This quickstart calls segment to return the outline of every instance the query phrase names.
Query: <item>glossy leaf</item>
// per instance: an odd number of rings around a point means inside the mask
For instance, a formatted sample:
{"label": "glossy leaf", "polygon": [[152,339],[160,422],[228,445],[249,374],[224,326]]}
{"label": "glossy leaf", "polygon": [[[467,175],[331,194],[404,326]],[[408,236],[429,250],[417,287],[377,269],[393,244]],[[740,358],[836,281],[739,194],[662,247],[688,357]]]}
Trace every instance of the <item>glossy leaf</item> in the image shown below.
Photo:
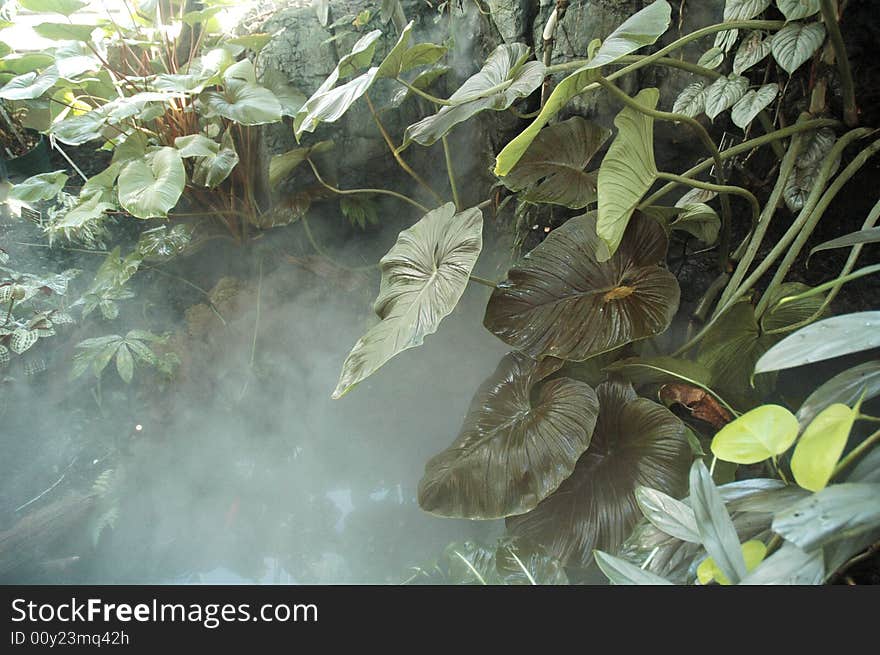
{"label": "glossy leaf", "polygon": [[[730,582],[711,557],[707,557],[699,566],[697,570],[697,577],[701,584],[705,585],[712,581],[716,581],[721,585],[729,585]],[[766,554],[767,549],[762,541],[752,540],[742,544],[741,548],[743,557],[747,571],[751,571],[757,567],[763,560]]]}
{"label": "glossy leaf", "polygon": [[755,374],[791,368],[869,349],[880,347],[880,311],[860,312],[836,316],[809,325],[788,336],[765,353],[755,365]]}
{"label": "glossy leaf", "polygon": [[775,83],[771,83],[763,86],[756,90],[749,90],[733,107],[731,113],[731,120],[740,128],[745,129],[757,115],[771,104],[778,94],[779,90],[779,85]]}
{"label": "glossy leaf", "polygon": [[636,490],[636,497],[639,507],[646,518],[659,530],[669,535],[690,543],[701,543],[701,536],[698,529],[694,513],[689,505],[657,490],[639,486]]}
{"label": "glossy leaf", "polygon": [[669,27],[671,16],[671,8],[667,0],[656,0],[626,20],[607,37],[587,64],[587,68],[594,69],[611,63],[645,46],[655,43],[665,32]]}
{"label": "glossy leaf", "polygon": [[218,115],[243,125],[257,125],[276,122],[281,120],[282,112],[280,103],[271,91],[255,83],[231,76],[225,79],[222,90],[205,91],[200,95],[200,99],[204,104],[210,115]]}
{"label": "glossy leaf", "polygon": [[740,75],[758,63],[764,60],[771,52],[771,43],[769,39],[765,39],[762,33],[754,31],[744,38],[734,58],[733,65],[733,73]]}
{"label": "glossy leaf", "polygon": [[50,200],[56,197],[68,180],[68,175],[63,171],[53,171],[55,172],[42,173],[32,176],[13,186],[9,193],[9,197],[27,203],[33,203]]}
{"label": "glossy leaf", "polygon": [[574,209],[583,208],[596,200],[596,172],[585,172],[586,166],[610,135],[608,131],[587,120],[576,116],[542,130],[516,165],[502,181],[510,190],[519,191],[530,188],[523,198],[529,202],[559,204]]}
{"label": "glossy leaf", "polygon": [[676,98],[672,109],[673,113],[680,114],[693,118],[704,112],[706,105],[706,86],[704,81],[697,81],[687,85]]}
{"label": "glossy leaf", "polygon": [[675,496],[684,492],[690,450],[681,421],[665,408],[646,399],[638,398],[628,384],[604,383],[597,388],[600,408],[599,417],[590,446],[578,461],[573,473],[558,489],[529,513],[507,519],[508,530],[515,535],[542,545],[552,554],[574,567],[589,564],[594,548],[615,551],[641,516],[635,497],[635,489],[641,485]]}
{"label": "glossy leaf", "polygon": [[797,420],[788,410],[778,405],[762,405],[742,415],[721,429],[713,439],[711,447],[713,454],[721,460],[743,464],[753,464],[781,454],[788,450],[797,438],[799,427]]}
{"label": "glossy leaf", "polygon": [[802,404],[796,415],[801,427],[805,427],[823,410],[835,403],[841,403],[845,405],[852,405],[862,397],[866,401],[880,395],[880,360],[874,360],[850,368],[833,377],[814,390]]}
{"label": "glossy leaf", "polygon": [[428,461],[419,489],[419,504],[425,510],[442,516],[476,519],[500,518],[529,511],[556,489],[572,472],[578,459],[589,446],[599,409],[595,392],[586,384],[565,377],[538,384],[561,366],[561,360],[545,359],[540,363],[519,353],[511,353],[502,360],[494,375],[485,382],[475,396],[458,437],[448,449]]}
{"label": "glossy leaf", "polygon": [[721,113],[735,104],[745,95],[749,85],[748,78],[734,74],[716,79],[706,90],[706,101],[705,114],[712,120]]}
{"label": "glossy leaf", "polygon": [[397,354],[421,344],[426,336],[435,332],[441,320],[452,311],[463,293],[482,246],[482,215],[479,209],[473,208],[457,213],[451,202],[428,213],[413,226],[401,232],[396,243],[380,261],[382,275],[380,291],[373,308],[381,320],[358,341],[346,359],[333,398],[339,398]]}
{"label": "glossy leaf", "polygon": [[812,57],[825,40],[826,32],[825,26],[820,22],[803,23],[793,22],[787,24],[771,38],[771,46],[773,55],[779,65],[787,72],[791,74]]}
{"label": "glossy leaf", "polygon": [[[618,133],[603,160],[598,173],[598,210],[597,233],[607,246],[607,255],[613,255],[619,246],[631,217],[643,196],[656,180],[657,170],[654,158],[653,141],[653,118],[627,106],[616,117],[614,123],[618,129]],[[655,87],[641,90],[633,100],[650,109],[655,109],[659,98],[659,92]],[[603,261],[609,258],[599,253],[599,260]]]}
{"label": "glossy leaf", "polygon": [[821,584],[825,575],[825,568],[821,551],[805,552],[793,544],[784,542],[781,548],[772,554],[742,580],[741,585],[814,585]]}
{"label": "glossy leaf", "polygon": [[817,415],[809,424],[800,438],[791,459],[791,469],[796,481],[801,487],[816,492],[826,487],[847,443],[851,429],[858,416],[858,411],[840,403],[836,403],[829,406]]}
{"label": "glossy leaf", "polygon": [[834,541],[858,535],[880,526],[880,483],[843,483],[829,486],[775,515],[772,526],[774,531],[807,552]]}
{"label": "glossy leaf", "polygon": [[658,334],[667,328],[677,308],[680,293],[676,279],[671,273],[657,265],[665,256],[667,241],[663,228],[650,218],[640,216],[632,222],[617,253],[607,262],[596,262],[596,252],[602,245],[595,233],[594,213],[571,219],[555,230],[508,273],[508,278],[493,292],[486,310],[484,325],[503,341],[535,358],[547,355],[569,360],[580,361],[631,342]]}
{"label": "glossy leaf", "polygon": [[809,17],[820,11],[820,0],[777,0],[778,7],[785,17],[786,21],[791,21]]}
{"label": "glossy leaf", "polygon": [[528,61],[529,49],[521,43],[499,45],[488,58],[480,71],[466,80],[458,90],[447,99],[454,106],[444,106],[437,112],[408,127],[404,134],[404,146],[414,141],[425,147],[433,144],[458,124],[485,110],[503,111],[509,107],[518,99],[526,97],[542,84],[544,77],[544,65],[536,61]]}
{"label": "glossy leaf", "polygon": [[672,583],[661,577],[646,571],[624,560],[599,550],[595,550],[595,559],[598,566],[606,576],[610,582],[616,585],[671,585]]}
{"label": "glossy leaf", "polygon": [[697,458],[692,465],[689,478],[690,492],[690,499],[703,545],[715,564],[728,580],[736,585],[746,574],[746,568],[737,532],[720,495],[703,461]]}
{"label": "glossy leaf", "polygon": [[303,132],[313,132],[321,122],[331,123],[341,118],[354,102],[366,93],[375,79],[378,68],[374,68],[342,85],[312,96],[304,105],[295,118],[294,126],[296,135],[301,136]]}
{"label": "glossy leaf", "polygon": [[119,201],[126,210],[137,218],[164,217],[177,203],[185,186],[186,176],[184,166],[179,153],[175,148],[163,147],[151,153],[145,159],[129,161],[121,170],[118,180]]}

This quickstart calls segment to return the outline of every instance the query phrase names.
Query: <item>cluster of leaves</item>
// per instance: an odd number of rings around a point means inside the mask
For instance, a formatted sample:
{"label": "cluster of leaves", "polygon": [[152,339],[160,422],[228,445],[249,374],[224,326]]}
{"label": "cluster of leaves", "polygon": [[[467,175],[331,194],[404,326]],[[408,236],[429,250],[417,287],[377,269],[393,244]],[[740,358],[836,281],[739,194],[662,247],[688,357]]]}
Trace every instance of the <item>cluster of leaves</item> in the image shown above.
{"label": "cluster of leaves", "polygon": [[144,330],[131,330],[125,336],[111,335],[87,339],[77,344],[76,348],[80,351],[74,357],[70,377],[73,381],[88,371],[99,380],[110,361],[114,361],[119,378],[128,385],[134,377],[135,362],[153,368],[162,375],[171,376],[179,360],[173,353],[156,354],[148,344],[162,342],[163,338]]}

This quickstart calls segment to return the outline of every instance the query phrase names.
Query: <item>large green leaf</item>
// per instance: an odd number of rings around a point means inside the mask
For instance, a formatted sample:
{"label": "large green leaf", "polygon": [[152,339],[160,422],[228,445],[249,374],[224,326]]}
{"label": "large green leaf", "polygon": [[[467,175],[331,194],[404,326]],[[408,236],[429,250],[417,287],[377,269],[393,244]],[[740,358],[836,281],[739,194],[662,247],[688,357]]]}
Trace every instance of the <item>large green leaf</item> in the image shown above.
{"label": "large green leaf", "polygon": [[597,395],[587,384],[567,378],[557,378],[539,385],[541,381],[561,367],[562,361],[547,358],[539,362],[519,353],[511,353],[502,360],[497,370],[481,387],[474,398],[459,435],[451,446],[428,462],[419,489],[419,503],[426,511],[443,516],[476,519],[500,518],[529,511],[556,489],[573,471],[578,459],[589,446],[599,409]]}
{"label": "large green leaf", "polygon": [[613,62],[645,46],[653,44],[669,27],[671,16],[671,8],[667,0],[657,0],[630,17],[611,33],[602,43],[598,50],[588,63],[587,68],[594,69]]}
{"label": "large green leaf", "polygon": [[791,459],[791,469],[796,481],[801,487],[813,491],[819,491],[826,487],[847,443],[851,429],[858,416],[858,410],[836,402],[820,412],[809,424],[800,438]]}
{"label": "large green leaf", "polygon": [[775,83],[770,83],[763,86],[756,90],[749,90],[733,107],[731,113],[731,120],[740,128],[745,129],[757,115],[767,107],[776,97],[779,91],[779,85]]}
{"label": "large green leaf", "polygon": [[321,122],[335,122],[367,91],[375,80],[379,68],[373,67],[366,72],[344,84],[321,93],[314,94],[303,106],[295,118],[294,123],[295,134],[299,137],[304,132],[313,132]]}
{"label": "large green leaf", "polygon": [[823,294],[818,294],[801,297],[812,289],[801,282],[785,282],[771,290],[767,300],[767,310],[761,318],[760,324],[763,330],[783,330],[788,327],[809,319],[816,315],[822,308],[825,298]]}
{"label": "large green leaf", "polygon": [[851,405],[863,397],[864,402],[880,395],[880,360],[874,360],[850,368],[833,377],[814,390],[802,404],[796,415],[801,427],[805,427],[824,409],[835,403],[841,403],[845,405]]}
{"label": "large green leaf", "polygon": [[826,32],[825,26],[820,22],[805,23],[793,22],[787,24],[771,38],[772,53],[778,64],[786,71],[791,74],[810,58],[819,48],[825,40]]}
{"label": "large green leaf", "polygon": [[641,484],[676,497],[685,491],[690,451],[682,422],[665,408],[649,400],[637,397],[631,386],[617,383],[604,383],[597,388],[600,413],[590,446],[578,461],[573,473],[558,489],[529,513],[507,519],[508,530],[513,534],[542,545],[552,554],[571,565],[588,565],[596,548],[614,552],[630,532],[641,516],[636,499],[636,490]]}
{"label": "large green leaf", "polygon": [[717,567],[730,582],[737,584],[747,573],[737,531],[707,468],[701,459],[696,459],[692,465],[689,478],[690,492],[690,499],[703,545]]}
{"label": "large green leaf", "polygon": [[880,484],[862,483],[833,484],[776,514],[772,526],[774,531],[807,552],[829,543],[856,535],[880,527]]}
{"label": "large green leaf", "polygon": [[9,193],[9,197],[28,203],[50,200],[57,196],[68,180],[68,175],[62,170],[34,175],[14,186]]}
{"label": "large green leaf", "polygon": [[395,355],[421,344],[426,336],[435,332],[441,320],[452,311],[463,293],[482,246],[482,212],[475,207],[458,213],[451,202],[428,213],[412,227],[401,232],[396,243],[380,261],[382,276],[379,295],[373,307],[382,321],[372,328],[357,342],[345,361],[333,398],[339,398],[355,385],[373,373]]}
{"label": "large green leaf", "polygon": [[706,368],[697,362],[668,356],[657,356],[653,357],[636,357],[620,359],[602,369],[613,373],[637,385],[666,382],[671,380],[682,381],[702,387],[708,386],[710,382],[710,373]]}
{"label": "large green leaf", "polygon": [[[618,133],[603,160],[598,173],[598,213],[597,234],[607,245],[608,255],[613,255],[620,244],[632,215],[644,195],[656,180],[657,170],[654,158],[653,141],[653,118],[627,106],[616,117],[614,123],[618,129]],[[647,109],[655,109],[659,98],[659,91],[655,88],[644,89],[633,99]],[[600,261],[608,258],[599,254]]]}
{"label": "large green leaf", "polygon": [[532,202],[558,204],[577,209],[585,207],[596,200],[596,172],[585,173],[586,166],[611,133],[597,125],[580,117],[576,116],[553,125],[543,130],[508,175],[501,180],[512,191],[528,190],[523,199]]}
{"label": "large green leaf", "polygon": [[11,100],[25,100],[38,98],[55,84],[59,78],[56,66],[50,66],[40,73],[33,71],[14,77],[0,89],[0,99]]}
{"label": "large green leaf", "polygon": [[429,146],[448,133],[452,128],[484,110],[502,111],[507,109],[518,99],[528,96],[542,84],[545,75],[543,63],[527,60],[530,54],[528,47],[520,43],[499,45],[488,58],[480,71],[468,79],[448,100],[453,106],[444,106],[436,113],[406,128],[403,141],[404,146],[414,141],[424,146]]}
{"label": "large green leaf", "polygon": [[770,404],[758,407],[744,414],[722,428],[713,439],[711,447],[713,454],[721,460],[741,464],[753,464],[781,454],[788,450],[797,438],[799,430],[797,419],[784,407]]}
{"label": "large green leaf", "polygon": [[757,362],[754,369],[755,374],[791,368],[869,349],[880,347],[880,310],[871,312],[859,312],[832,317],[809,325],[788,336],[765,353]]}
{"label": "large green leaf", "polygon": [[606,576],[610,582],[616,585],[671,585],[672,583],[661,577],[646,571],[626,561],[599,550],[595,554],[595,559],[598,566]]}
{"label": "large green leaf", "polygon": [[491,296],[484,319],[485,327],[508,344],[536,358],[547,355],[569,360],[581,361],[631,342],[658,334],[667,328],[678,307],[680,292],[676,278],[658,264],[665,257],[667,239],[663,228],[650,218],[639,216],[629,227],[620,248],[610,260],[599,263],[595,252],[603,246],[596,234],[593,213],[571,219],[553,232],[508,273],[508,279],[500,284]]}
{"label": "large green leaf", "polygon": [[129,161],[121,170],[118,180],[118,189],[119,201],[126,210],[134,216],[140,218],[163,217],[175,206],[183,190],[186,180],[185,169],[179,153],[175,148],[163,147],[148,154],[145,159]]}
{"label": "large green leaf", "polygon": [[205,105],[209,115],[218,115],[244,125],[257,125],[281,121],[282,113],[281,105],[273,93],[264,87],[252,82],[228,75],[224,80],[223,89],[219,90],[204,91],[200,96],[200,101]]}

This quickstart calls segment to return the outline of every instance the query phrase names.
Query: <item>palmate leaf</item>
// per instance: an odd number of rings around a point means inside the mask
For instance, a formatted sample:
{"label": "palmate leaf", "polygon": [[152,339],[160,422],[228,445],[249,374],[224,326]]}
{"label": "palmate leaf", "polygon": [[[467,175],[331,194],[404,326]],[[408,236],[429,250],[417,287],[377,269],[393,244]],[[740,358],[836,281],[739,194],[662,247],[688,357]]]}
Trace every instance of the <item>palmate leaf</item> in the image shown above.
{"label": "palmate leaf", "polygon": [[[597,233],[607,246],[607,252],[597,254],[601,262],[614,254],[622,240],[631,216],[644,195],[656,180],[657,170],[654,158],[653,141],[653,118],[627,106],[617,116],[614,121],[618,133],[603,160],[598,173],[598,210]],[[655,109],[659,98],[659,91],[655,87],[641,90],[634,100],[649,109]]]}
{"label": "palmate leaf", "polygon": [[776,97],[779,91],[779,85],[775,83],[770,83],[763,86],[756,90],[749,90],[733,107],[731,113],[731,120],[740,128],[745,129],[754,118],[769,105]]}
{"label": "palmate leaf", "polygon": [[595,212],[569,220],[553,232],[508,273],[508,279],[498,285],[489,302],[484,319],[484,326],[508,344],[536,358],[547,355],[569,360],[581,361],[631,342],[658,334],[667,328],[678,307],[680,292],[675,276],[657,265],[665,257],[667,239],[663,228],[650,218],[639,216],[629,227],[617,253],[606,262],[598,263],[595,252],[603,246],[595,233]]}
{"label": "palmate leaf", "polygon": [[772,53],[778,64],[787,72],[791,74],[812,57],[825,40],[826,32],[825,26],[821,22],[805,23],[793,22],[787,24],[771,38]]}
{"label": "palmate leaf", "polygon": [[120,204],[130,213],[137,218],[163,217],[176,205],[184,188],[186,176],[182,160],[178,151],[170,147],[162,147],[148,154],[145,159],[129,161],[121,170],[118,180],[118,192]]}
{"label": "palmate leaf", "polygon": [[345,361],[333,398],[339,398],[359,382],[373,373],[395,355],[421,344],[426,336],[435,332],[441,320],[453,310],[464,291],[470,274],[482,248],[482,212],[475,207],[458,213],[451,202],[428,213],[413,226],[401,232],[396,243],[380,261],[382,276],[379,295],[373,307],[382,321],[372,328],[357,342]]}
{"label": "palmate leaf", "polygon": [[504,111],[517,100],[527,96],[540,86],[544,78],[544,66],[539,61],[527,61],[530,53],[528,47],[520,43],[499,45],[488,58],[480,71],[468,79],[448,100],[453,106],[444,106],[436,113],[408,127],[405,132],[403,142],[404,147],[413,141],[425,146],[431,145],[460,123],[485,110]]}
{"label": "palmate leaf", "polygon": [[562,361],[548,358],[539,362],[519,353],[511,353],[503,358],[497,370],[481,387],[474,398],[459,435],[452,445],[427,463],[424,476],[419,485],[419,503],[424,510],[443,516],[476,519],[500,518],[529,511],[556,489],[572,472],[578,459],[589,446],[599,409],[596,393],[587,384],[567,378],[557,378],[539,385],[542,380],[560,368]]}
{"label": "palmate leaf", "polygon": [[584,171],[591,159],[610,135],[608,131],[580,117],[576,116],[544,129],[511,171],[502,181],[510,190],[517,191],[530,188],[523,198],[529,202],[559,204],[574,209],[583,208],[596,200],[596,173]]}
{"label": "palmate leaf", "polygon": [[637,397],[631,386],[617,383],[604,383],[597,388],[600,409],[599,417],[590,446],[578,461],[573,473],[557,490],[530,512],[506,519],[508,530],[514,535],[543,546],[551,554],[572,566],[587,566],[595,548],[614,552],[641,516],[635,496],[637,487],[644,486],[659,490],[672,496],[680,496],[685,491],[690,451],[682,422],[665,408],[649,400]]}

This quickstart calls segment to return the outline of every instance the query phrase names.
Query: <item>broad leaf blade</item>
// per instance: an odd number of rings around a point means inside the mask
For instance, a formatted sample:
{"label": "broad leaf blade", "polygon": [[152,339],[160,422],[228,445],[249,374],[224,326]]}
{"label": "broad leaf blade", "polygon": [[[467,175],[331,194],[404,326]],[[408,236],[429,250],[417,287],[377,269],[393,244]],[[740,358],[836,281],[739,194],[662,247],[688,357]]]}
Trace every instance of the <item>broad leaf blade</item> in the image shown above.
{"label": "broad leaf blade", "polygon": [[805,427],[823,410],[835,403],[841,403],[845,405],[852,405],[862,397],[866,401],[880,395],[880,359],[867,362],[846,370],[830,379],[814,390],[801,406],[796,415],[801,427]]}
{"label": "broad leaf blade", "polygon": [[640,509],[647,519],[658,529],[669,535],[690,543],[701,543],[701,538],[694,513],[690,506],[660,491],[641,486],[636,489],[636,498]]}
{"label": "broad leaf blade", "polygon": [[733,107],[731,113],[731,120],[740,128],[745,129],[758,114],[769,106],[776,97],[779,91],[779,86],[775,83],[771,83],[761,87],[757,90],[748,91]]}
{"label": "broad leaf blade", "polygon": [[791,74],[812,57],[825,40],[826,32],[825,26],[820,22],[805,23],[793,22],[787,24],[771,38],[772,53],[778,64],[787,72]]}
{"label": "broad leaf blade", "polygon": [[711,447],[713,454],[721,460],[741,464],[753,464],[781,454],[788,450],[797,438],[799,430],[797,419],[784,407],[770,404],[758,407],[742,415],[721,429],[713,439]]}
{"label": "broad leaf blade", "polygon": [[829,406],[813,419],[800,438],[791,459],[791,469],[796,481],[801,487],[816,492],[826,487],[847,443],[851,429],[858,416],[858,411],[840,403],[836,403]]}
{"label": "broad leaf blade", "polygon": [[163,217],[176,205],[185,185],[185,170],[179,153],[175,148],[163,147],[151,153],[146,159],[129,161],[121,170],[118,180],[119,201],[125,209],[137,218]]}
{"label": "broad leaf blade", "polygon": [[613,62],[645,46],[653,44],[669,27],[671,16],[671,6],[664,0],[656,0],[654,2],[630,17],[610,34],[587,64],[587,68],[594,69]]}

